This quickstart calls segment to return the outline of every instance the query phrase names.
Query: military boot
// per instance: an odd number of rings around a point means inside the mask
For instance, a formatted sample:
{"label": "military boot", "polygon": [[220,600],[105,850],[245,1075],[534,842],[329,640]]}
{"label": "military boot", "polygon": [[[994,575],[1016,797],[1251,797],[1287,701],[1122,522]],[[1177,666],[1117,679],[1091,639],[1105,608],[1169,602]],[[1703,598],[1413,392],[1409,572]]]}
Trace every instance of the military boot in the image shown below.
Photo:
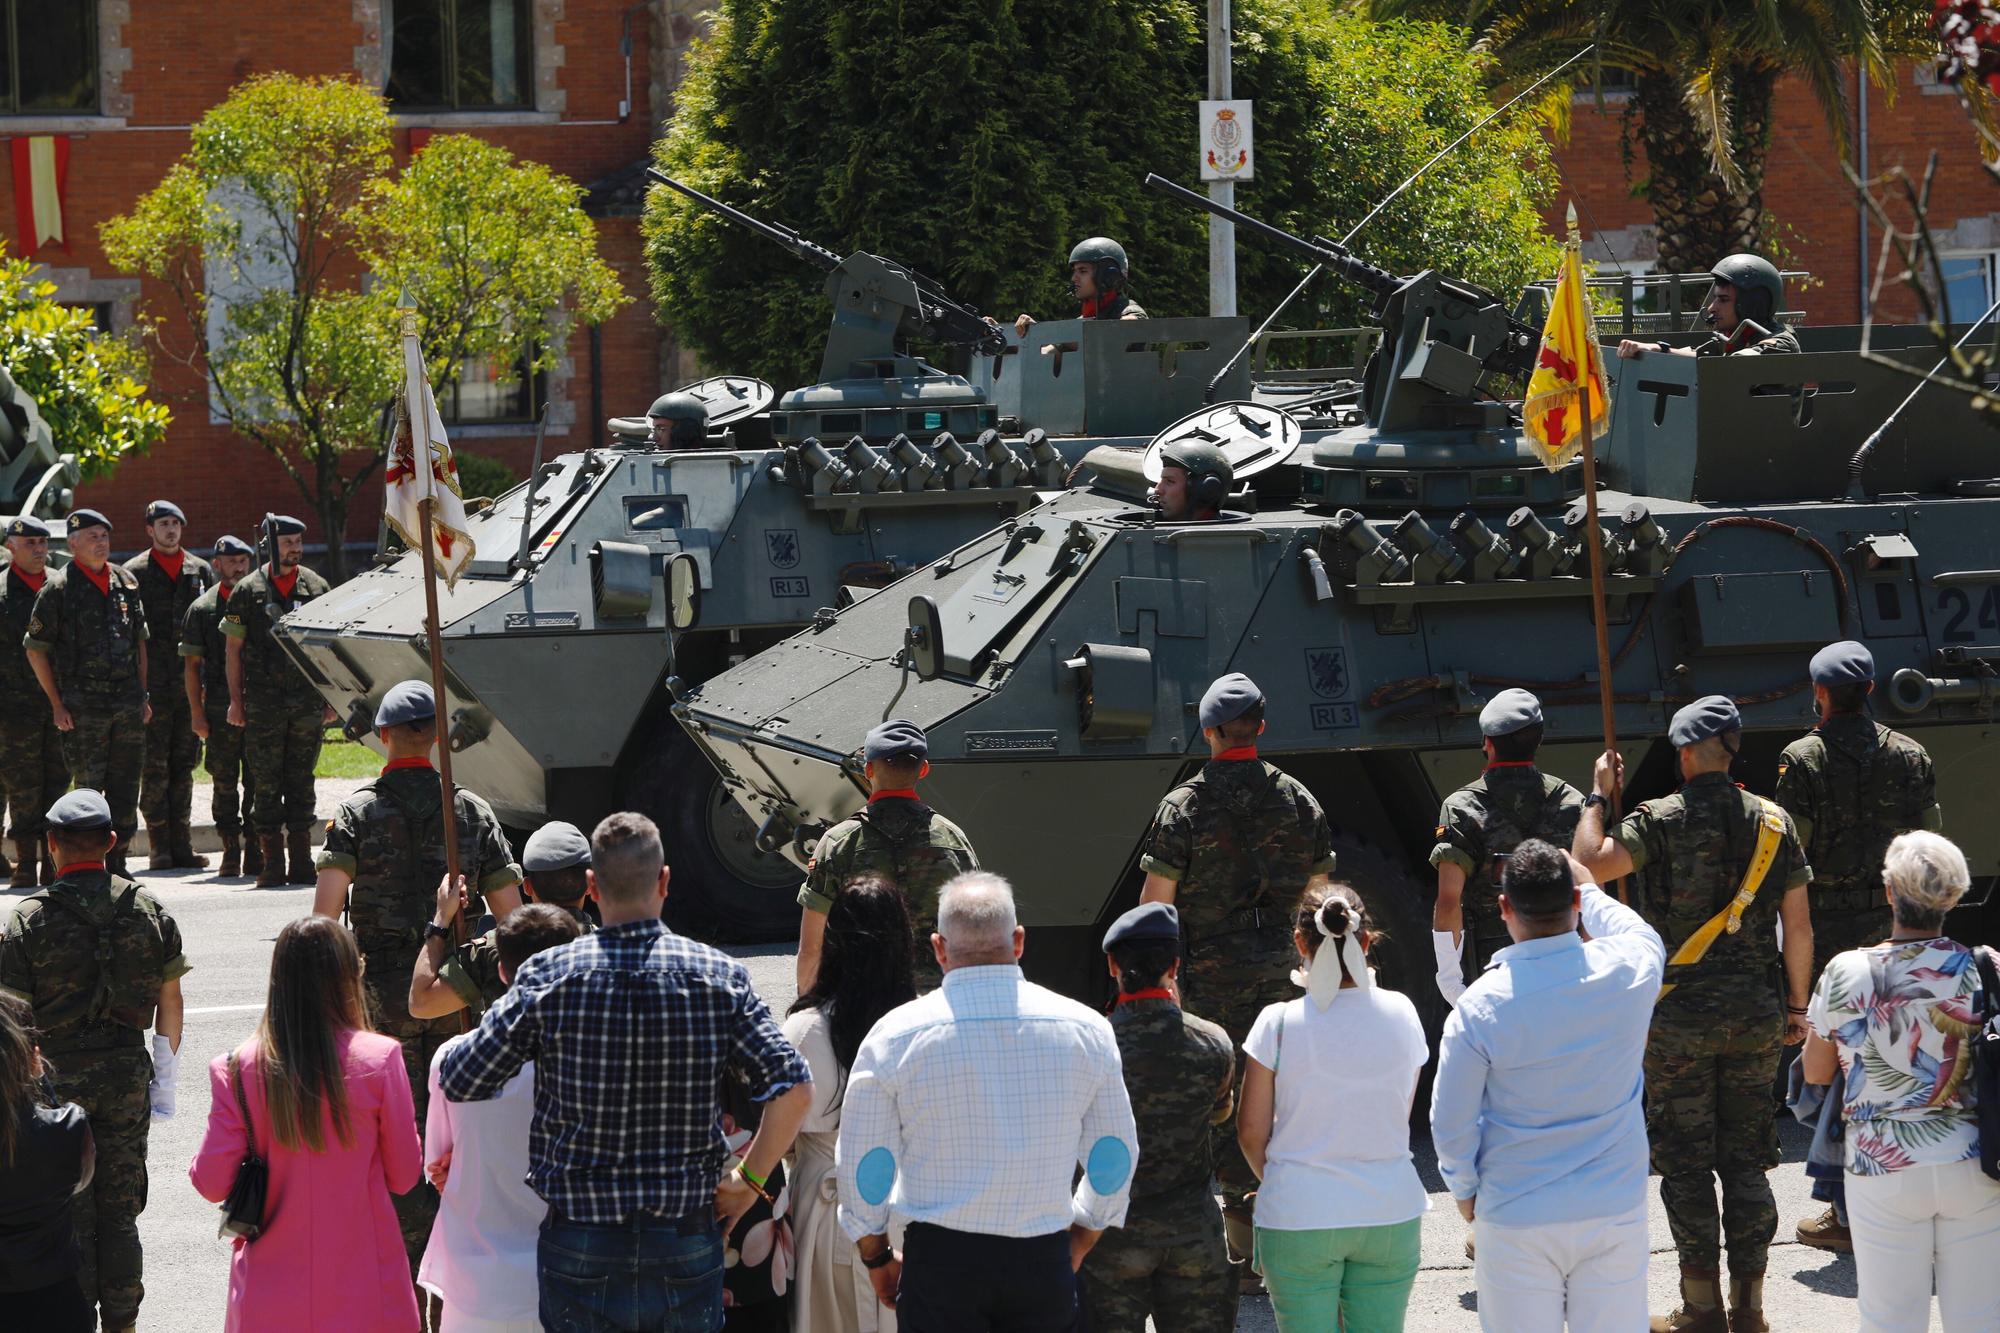
{"label": "military boot", "polygon": [[185,821],[177,821],[171,827],[170,834],[173,865],[177,869],[208,869],[207,859],[192,848],[192,825]]}
{"label": "military boot", "polygon": [[292,830],[288,836],[288,847],[290,863],[290,871],[287,882],[294,885],[315,885],[317,876],[313,863],[313,856],[309,830]]}
{"label": "military boot", "polygon": [[175,859],[169,831],[166,826],[148,823],[147,828],[149,843],[148,868],[154,870],[165,870],[175,868]]}
{"label": "military boot", "polygon": [[1728,1326],[1730,1333],[1769,1333],[1770,1327],[1763,1314],[1762,1305],[1764,1274],[1760,1272],[1752,1276],[1744,1277],[1732,1273],[1729,1284],[1729,1302]]}
{"label": "military boot", "polygon": [[1722,1305],[1721,1278],[1718,1270],[1703,1270],[1682,1266],[1680,1278],[1683,1303],[1667,1315],[1653,1317],[1650,1322],[1650,1333],[1730,1333],[1729,1319]]}
{"label": "military boot", "polygon": [[40,883],[43,888],[53,885],[59,877],[54,855],[44,840],[37,839],[36,849],[40,864]]}
{"label": "military boot", "polygon": [[258,875],[263,871],[265,863],[262,840],[253,828],[246,828],[243,834],[242,873],[248,875]]}
{"label": "military boot", "polygon": [[286,883],[285,866],[285,839],[282,831],[274,832],[259,832],[263,865],[254,886],[260,888],[281,886]]}
{"label": "military boot", "polygon": [[38,879],[36,839],[15,838],[13,842],[15,854],[8,886],[16,888],[36,887]]}
{"label": "military boot", "polygon": [[[0,875],[12,875],[14,868],[13,864],[4,853],[0,853]],[[19,850],[17,841],[15,862],[19,860]]]}
{"label": "military boot", "polygon": [[237,833],[220,833],[222,845],[222,856],[218,874],[224,878],[238,878],[242,872],[241,842]]}
{"label": "military boot", "polygon": [[1796,1228],[1797,1239],[1803,1245],[1839,1253],[1852,1253],[1853,1246],[1850,1228],[1840,1222],[1837,1210],[1830,1204],[1822,1214],[1810,1220],[1799,1223]]}

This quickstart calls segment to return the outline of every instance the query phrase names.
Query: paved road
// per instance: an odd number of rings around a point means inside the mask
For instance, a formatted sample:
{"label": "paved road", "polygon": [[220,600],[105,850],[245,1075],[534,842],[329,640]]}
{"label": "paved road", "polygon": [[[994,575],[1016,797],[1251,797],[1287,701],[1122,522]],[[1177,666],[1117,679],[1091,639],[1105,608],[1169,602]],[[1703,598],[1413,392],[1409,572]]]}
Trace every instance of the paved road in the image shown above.
{"label": "paved road", "polygon": [[[205,873],[160,874],[146,878],[181,924],[194,970],[185,982],[188,1017],[184,1043],[179,1116],[152,1129],[150,1206],[142,1219],[148,1292],[141,1328],[166,1333],[211,1333],[223,1324],[228,1248],[215,1235],[216,1210],[194,1194],[185,1170],[201,1135],[209,1103],[205,1063],[252,1031],[261,1008],[271,943],[282,924],[310,908],[310,888],[251,889],[245,881],[222,883]],[[1780,1243],[1773,1253],[1766,1299],[1772,1324],[1778,1330],[1846,1328],[1855,1324],[1854,1271],[1851,1261],[1790,1242],[1790,1225],[1813,1212],[1803,1171],[1804,1135],[1792,1128],[1785,1134],[1785,1162],[1774,1176],[1784,1220]],[[1434,1198],[1424,1229],[1424,1265],[1414,1293],[1409,1328],[1427,1333],[1454,1333],[1478,1328],[1471,1270],[1463,1252],[1463,1227],[1435,1172],[1426,1144],[1419,1144],[1419,1163]],[[764,996],[779,1010],[794,998],[791,953],[784,948],[739,950]],[[1650,1274],[1654,1310],[1665,1310],[1674,1300],[1675,1267],[1666,1225],[1655,1197],[1651,1230],[1654,1248]],[[1244,1300],[1238,1328],[1245,1331],[1274,1329],[1267,1303],[1258,1297]]]}

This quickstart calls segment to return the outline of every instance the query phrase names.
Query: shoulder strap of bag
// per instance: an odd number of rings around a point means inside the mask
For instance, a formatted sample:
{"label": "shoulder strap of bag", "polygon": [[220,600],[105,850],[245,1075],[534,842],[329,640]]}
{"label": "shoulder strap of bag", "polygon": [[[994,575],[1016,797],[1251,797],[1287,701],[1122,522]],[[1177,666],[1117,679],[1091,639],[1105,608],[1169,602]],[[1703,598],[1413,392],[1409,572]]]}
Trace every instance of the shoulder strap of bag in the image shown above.
{"label": "shoulder strap of bag", "polygon": [[1996,956],[1993,950],[1976,945],[1974,955],[1982,985],[1981,1013],[1983,1020],[1989,1023],[2000,1019],[2000,967],[1996,967]]}
{"label": "shoulder strap of bag", "polygon": [[[1783,811],[1774,801],[1757,796],[1759,825],[1753,854],[1736,893],[1725,907],[1688,937],[1668,960],[1668,967],[1687,966],[1698,963],[1722,933],[1738,933],[1744,913],[1752,904],[1772,866],[1782,841],[1785,825]],[[1670,992],[1676,983],[1668,982],[1662,986],[1659,999]]]}
{"label": "shoulder strap of bag", "polygon": [[243,1085],[238,1055],[233,1050],[228,1056],[228,1069],[231,1085],[235,1095],[244,1124],[250,1155],[257,1155],[254,1128],[247,1102],[247,1098]]}

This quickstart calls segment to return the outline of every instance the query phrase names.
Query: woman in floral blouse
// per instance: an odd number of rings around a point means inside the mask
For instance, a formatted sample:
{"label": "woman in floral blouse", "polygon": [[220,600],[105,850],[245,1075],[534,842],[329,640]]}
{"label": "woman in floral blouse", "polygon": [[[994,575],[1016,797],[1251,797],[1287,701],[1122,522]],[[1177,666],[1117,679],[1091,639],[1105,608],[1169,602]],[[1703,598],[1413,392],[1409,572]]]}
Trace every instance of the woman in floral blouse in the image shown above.
{"label": "woman in floral blouse", "polygon": [[1809,1008],[1810,1034],[1803,1057],[1806,1081],[1828,1085],[1838,1073],[1846,1127],[1847,1192],[1858,1278],[1861,1327],[1867,1333],[1928,1328],[1933,1278],[1946,1331],[2000,1329],[2000,1184],[1981,1171],[1969,1039],[1977,1030],[1980,980],[1972,949],[1943,935],[1943,920],[1970,884],[1966,859],[1950,841],[1926,831],[1897,837],[1886,853],[1884,877],[1895,926],[1887,943],[1840,954],[1827,963]]}

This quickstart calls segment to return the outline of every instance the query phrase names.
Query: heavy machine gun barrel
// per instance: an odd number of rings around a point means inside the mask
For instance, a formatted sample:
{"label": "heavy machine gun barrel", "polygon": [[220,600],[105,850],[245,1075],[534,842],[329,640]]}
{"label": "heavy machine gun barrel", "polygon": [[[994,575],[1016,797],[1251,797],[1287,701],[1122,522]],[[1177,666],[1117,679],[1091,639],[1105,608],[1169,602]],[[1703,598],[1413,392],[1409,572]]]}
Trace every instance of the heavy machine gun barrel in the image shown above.
{"label": "heavy machine gun barrel", "polygon": [[1402,280],[1385,270],[1355,256],[1340,244],[1322,237],[1307,240],[1238,211],[1158,175],[1150,172],[1144,181],[1147,186],[1189,205],[1230,221],[1238,227],[1291,250],[1325,267],[1379,297],[1387,296],[1402,285]]}
{"label": "heavy machine gun barrel", "polygon": [[760,220],[729,205],[652,167],[647,167],[646,174],[649,179],[672,188],[733,223],[752,231],[782,246],[799,258],[829,272],[839,267],[842,261],[839,255],[803,237],[792,229]]}

